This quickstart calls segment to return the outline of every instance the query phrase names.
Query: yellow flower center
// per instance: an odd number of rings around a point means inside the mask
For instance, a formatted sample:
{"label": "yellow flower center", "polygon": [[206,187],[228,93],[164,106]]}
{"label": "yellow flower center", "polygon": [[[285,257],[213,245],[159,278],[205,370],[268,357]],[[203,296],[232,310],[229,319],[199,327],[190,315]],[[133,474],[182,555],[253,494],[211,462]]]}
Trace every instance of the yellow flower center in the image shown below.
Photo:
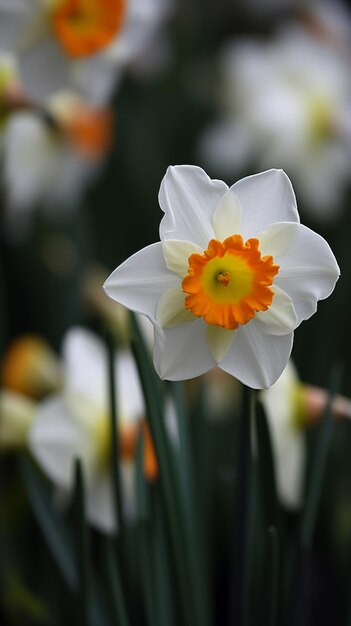
{"label": "yellow flower center", "polygon": [[99,52],[111,42],[121,28],[125,12],[125,0],[60,0],[55,7],[52,14],[52,23],[55,34],[68,55],[75,58],[84,57]]}
{"label": "yellow flower center", "polygon": [[274,293],[270,287],[280,267],[275,264],[272,256],[261,256],[258,239],[253,238],[244,242],[242,236],[236,234],[226,239],[222,242],[214,239],[210,241],[207,250],[202,254],[192,254],[189,258],[189,268],[187,276],[183,279],[182,284],[183,291],[188,294],[185,300],[185,308],[192,312],[196,317],[203,317],[208,324],[217,325],[232,330],[237,328],[239,324],[245,324],[255,316],[256,312],[267,310],[272,302]]}
{"label": "yellow flower center", "polygon": [[331,108],[327,101],[321,97],[316,96],[311,98],[308,104],[308,112],[310,124],[310,136],[313,143],[318,144],[322,141],[325,140],[332,131],[332,122],[330,108]]}

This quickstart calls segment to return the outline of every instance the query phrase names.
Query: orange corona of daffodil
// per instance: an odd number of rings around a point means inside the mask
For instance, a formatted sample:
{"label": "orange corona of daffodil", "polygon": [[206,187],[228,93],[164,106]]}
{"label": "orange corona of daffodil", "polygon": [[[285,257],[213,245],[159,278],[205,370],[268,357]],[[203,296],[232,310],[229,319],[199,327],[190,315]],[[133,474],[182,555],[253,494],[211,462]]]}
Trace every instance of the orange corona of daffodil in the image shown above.
{"label": "orange corona of daffodil", "polygon": [[125,0],[59,0],[54,7],[52,14],[52,25],[58,39],[68,55],[75,58],[88,56],[97,53],[111,43],[122,26],[125,13]]}
{"label": "orange corona of daffodil", "polygon": [[230,330],[236,329],[240,324],[244,324],[254,317],[258,311],[267,310],[272,303],[274,293],[270,287],[280,267],[274,264],[272,256],[266,256],[262,258],[258,247],[260,242],[256,239],[250,239],[245,243],[240,235],[233,235],[222,242],[215,240],[211,240],[208,248],[202,255],[194,254],[189,257],[189,268],[188,275],[183,279],[182,284],[183,291],[188,295],[185,300],[185,308],[191,311],[195,316],[202,317],[207,323],[217,325]]}

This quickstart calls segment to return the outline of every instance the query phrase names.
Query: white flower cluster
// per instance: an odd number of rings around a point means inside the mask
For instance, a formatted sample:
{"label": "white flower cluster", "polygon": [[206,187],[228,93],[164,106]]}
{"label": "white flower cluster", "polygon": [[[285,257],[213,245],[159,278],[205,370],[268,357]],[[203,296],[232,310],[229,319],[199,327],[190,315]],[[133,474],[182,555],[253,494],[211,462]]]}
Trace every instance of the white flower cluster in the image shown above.
{"label": "white flower cluster", "polygon": [[42,204],[51,208],[74,207],[80,194],[105,157],[112,142],[113,122],[109,104],[127,66],[138,61],[147,47],[155,46],[161,26],[170,13],[173,0],[96,0],[92,2],[63,0],[0,0],[0,142],[7,207],[24,221],[26,210]]}
{"label": "white flower cluster", "polygon": [[350,39],[351,19],[349,13],[336,3],[329,6],[322,2],[306,15],[306,21],[282,22],[278,31],[273,36],[265,38],[243,37],[227,42],[219,57],[219,82],[216,97],[219,114],[216,121],[204,132],[200,147],[201,159],[217,173],[245,172],[253,163],[259,169],[282,167],[294,179],[303,207],[310,211],[315,220],[332,221],[341,211],[350,179],[351,133],[351,81],[350,64],[351,56]]}

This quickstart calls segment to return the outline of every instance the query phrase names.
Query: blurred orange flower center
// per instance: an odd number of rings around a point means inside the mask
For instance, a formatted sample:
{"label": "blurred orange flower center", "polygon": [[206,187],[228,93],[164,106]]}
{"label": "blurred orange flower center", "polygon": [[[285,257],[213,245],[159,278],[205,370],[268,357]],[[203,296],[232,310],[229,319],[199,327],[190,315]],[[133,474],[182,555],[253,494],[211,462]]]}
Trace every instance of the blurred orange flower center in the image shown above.
{"label": "blurred orange flower center", "polygon": [[84,57],[97,53],[111,43],[121,28],[125,14],[125,8],[126,0],[60,0],[53,11],[52,18],[53,29],[61,44],[68,55],[75,58]]}
{"label": "blurred orange flower center", "polygon": [[241,324],[245,324],[255,316],[256,312],[267,310],[271,304],[275,293],[270,288],[280,267],[275,264],[272,256],[261,256],[258,239],[252,238],[244,242],[241,235],[235,234],[221,242],[214,239],[210,241],[207,250],[202,254],[192,254],[189,258],[189,266],[188,273],[182,281],[182,287],[187,296],[185,300],[185,308],[192,312],[196,317],[202,317],[208,324],[217,325],[229,330],[234,330]]}
{"label": "blurred orange flower center", "polygon": [[82,107],[78,110],[76,115],[72,115],[67,121],[62,124],[68,136],[75,146],[80,151],[88,158],[96,159],[104,156],[110,147],[112,134],[112,113],[108,110],[96,111]]}

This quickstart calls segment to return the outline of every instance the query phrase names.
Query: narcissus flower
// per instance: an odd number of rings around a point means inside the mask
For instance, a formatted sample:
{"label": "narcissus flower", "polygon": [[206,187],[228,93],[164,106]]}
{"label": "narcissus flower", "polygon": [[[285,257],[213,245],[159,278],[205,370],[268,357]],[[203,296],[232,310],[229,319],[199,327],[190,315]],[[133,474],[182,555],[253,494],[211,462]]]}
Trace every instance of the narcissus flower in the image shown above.
{"label": "narcissus flower", "polygon": [[316,311],[317,301],[327,297],[332,291],[340,272],[334,256],[324,239],[300,223],[293,189],[289,179],[282,170],[270,170],[241,180],[229,188],[224,182],[210,179],[202,169],[194,166],[176,166],[169,168],[162,182],[159,196],[160,206],[165,213],[160,226],[160,242],[150,245],[133,255],[113,272],[104,285],[108,295],[129,308],[145,315],[153,322],[155,330],[154,365],[160,377],[172,380],[186,379],[203,374],[217,365],[252,388],[266,388],[273,384],[286,366],[292,347],[294,329]]}
{"label": "narcissus flower", "polygon": [[111,145],[112,121],[112,113],[106,108],[96,109],[83,100],[76,92],[62,91],[54,94],[49,98],[44,107],[39,108],[28,101],[18,106],[8,117],[3,129],[2,145],[3,177],[6,190],[7,210],[6,217],[17,234],[20,219],[25,230],[26,221],[30,220],[31,212],[39,206],[53,214],[64,209],[75,209],[83,192],[99,171]]}
{"label": "narcissus flower", "polygon": [[34,99],[41,100],[58,89],[75,87],[95,104],[102,104],[108,99],[114,87],[119,70],[139,54],[154,35],[155,28],[162,22],[169,11],[169,1],[165,0],[12,0],[0,0],[0,47],[5,50],[12,50],[18,55],[21,74],[27,93]]}
{"label": "narcissus flower", "polygon": [[[272,442],[272,449],[274,461],[278,496],[281,502],[286,508],[295,509],[302,505],[307,455],[305,436],[305,430],[314,426],[318,423],[324,414],[328,400],[328,392],[323,388],[312,386],[301,381],[293,362],[289,360],[287,366],[280,377],[271,388],[260,393],[260,399],[265,409]],[[343,420],[350,420],[351,414],[351,403],[349,399],[338,394],[333,400],[331,406],[331,415],[336,422]]]}
{"label": "narcissus flower", "polygon": [[219,100],[220,118],[204,133],[200,147],[201,157],[217,172],[241,171],[251,163],[255,163],[258,169],[282,166],[294,180],[304,206],[313,213],[314,217],[321,220],[333,220],[341,210],[350,179],[351,129],[351,84],[349,52],[324,38],[315,36],[301,25],[289,24],[271,40],[246,39],[233,41],[227,44],[220,57],[219,64],[220,73]]}
{"label": "narcissus flower", "polygon": [[[81,459],[86,481],[86,515],[90,523],[105,532],[115,532],[116,525],[110,458],[110,428],[107,359],[106,350],[97,336],[82,328],[73,328],[65,336],[63,349],[65,381],[62,393],[51,397],[40,404],[29,431],[28,444],[34,457],[62,494],[70,495],[74,480],[74,462],[77,457]],[[144,472],[148,479],[155,479],[158,470],[151,437],[145,422],[145,409],[136,367],[130,351],[124,350],[119,352],[116,361],[116,376],[119,423],[120,464],[125,512],[129,517],[133,515],[134,501],[134,465],[137,438],[142,427],[144,435]]]}

